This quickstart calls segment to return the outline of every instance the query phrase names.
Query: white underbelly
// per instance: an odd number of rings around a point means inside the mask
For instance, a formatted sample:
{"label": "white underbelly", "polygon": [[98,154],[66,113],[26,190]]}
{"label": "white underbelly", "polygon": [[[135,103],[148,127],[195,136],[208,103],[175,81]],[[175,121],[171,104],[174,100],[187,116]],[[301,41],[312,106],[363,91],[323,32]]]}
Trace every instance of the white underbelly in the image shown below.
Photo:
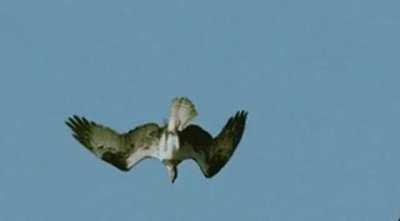
{"label": "white underbelly", "polygon": [[162,160],[169,160],[176,159],[180,147],[179,142],[178,136],[176,134],[172,133],[164,132],[160,140],[159,147],[159,159]]}

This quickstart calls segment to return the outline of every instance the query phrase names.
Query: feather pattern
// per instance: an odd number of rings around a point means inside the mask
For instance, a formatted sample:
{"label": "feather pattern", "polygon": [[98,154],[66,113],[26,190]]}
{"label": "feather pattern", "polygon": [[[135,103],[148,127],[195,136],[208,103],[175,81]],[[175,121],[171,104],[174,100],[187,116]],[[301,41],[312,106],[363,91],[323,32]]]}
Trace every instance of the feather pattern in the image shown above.
{"label": "feather pattern", "polygon": [[150,123],[139,126],[127,133],[121,134],[118,133],[111,128],[105,127],[92,121],[88,121],[85,117],[78,117],[76,115],[67,119],[66,124],[72,129],[74,138],[90,151],[98,157],[120,169],[126,171],[130,169],[142,159],[150,157],[155,157],[161,130],[156,123]]}
{"label": "feather pattern", "polygon": [[214,177],[227,163],[230,159],[235,151],[243,135],[248,112],[240,111],[229,119],[219,134],[215,137],[199,126],[194,124],[190,124],[197,114],[194,104],[188,99],[184,97],[178,97],[172,101],[170,117],[168,125],[160,126],[154,123],[149,123],[141,125],[125,133],[119,133],[112,129],[97,123],[75,115],[71,117],[65,122],[72,131],[72,136],[97,157],[121,170],[125,171],[129,170],[142,160],[148,158],[156,158],[160,160],[167,169],[171,181],[174,182],[178,174],[177,166],[183,161],[187,159],[192,159],[196,161],[206,178]]}
{"label": "feather pattern", "polygon": [[189,125],[186,129],[179,133],[179,137],[184,149],[193,149],[191,158],[197,162],[206,178],[211,178],[216,174],[224,167],[231,157],[236,149],[243,135],[244,130],[248,113],[244,111],[238,111],[235,116],[231,117],[218,135],[214,138],[206,131],[199,126],[195,125]]}

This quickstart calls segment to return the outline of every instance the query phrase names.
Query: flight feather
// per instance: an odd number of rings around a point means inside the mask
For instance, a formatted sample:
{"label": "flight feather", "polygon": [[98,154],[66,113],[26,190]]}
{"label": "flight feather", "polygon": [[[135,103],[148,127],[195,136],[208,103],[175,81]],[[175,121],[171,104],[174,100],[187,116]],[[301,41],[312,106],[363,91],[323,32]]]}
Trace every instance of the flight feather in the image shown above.
{"label": "flight feather", "polygon": [[227,163],[235,151],[243,135],[244,131],[248,112],[243,111],[239,111],[234,116],[230,117],[226,124],[218,135],[214,138],[206,131],[199,126],[195,125],[189,125],[186,129],[179,133],[180,141],[182,145],[193,149],[192,159],[196,161],[200,167],[204,175],[208,178],[212,177],[220,171]]}
{"label": "flight feather", "polygon": [[107,162],[122,170],[127,171],[138,162],[143,159],[149,157],[154,157],[160,134],[160,129],[157,124],[151,123],[142,125],[124,134],[120,134],[110,128],[103,126],[92,121],[88,121],[85,117],[78,117],[76,115],[67,119],[66,124],[72,129],[74,138],[77,140],[90,151],[98,157]]}
{"label": "flight feather", "polygon": [[156,158],[162,162],[167,169],[171,181],[174,182],[177,177],[178,172],[177,167],[181,162],[187,159],[192,159],[196,161],[204,175],[208,178],[215,176],[228,162],[234,153],[244,133],[248,113],[245,111],[239,111],[233,116],[229,118],[227,122],[218,135],[214,137],[208,132],[201,127],[190,122],[197,116],[197,111],[195,106],[188,98],[182,97],[173,98],[170,110],[170,117],[167,125],[160,126],[155,123],[147,123],[139,126],[125,133],[120,133],[110,128],[76,115],[68,118],[65,122],[72,131],[72,136],[97,157],[123,171],[128,171],[138,163],[144,159],[151,158]]}

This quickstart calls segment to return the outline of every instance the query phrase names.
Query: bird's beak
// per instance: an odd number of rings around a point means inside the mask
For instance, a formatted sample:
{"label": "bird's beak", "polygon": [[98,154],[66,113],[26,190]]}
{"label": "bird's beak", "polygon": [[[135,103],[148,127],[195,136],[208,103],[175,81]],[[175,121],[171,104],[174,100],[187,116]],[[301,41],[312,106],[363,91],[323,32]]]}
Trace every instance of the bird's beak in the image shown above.
{"label": "bird's beak", "polygon": [[172,183],[174,183],[177,177],[177,171],[176,166],[169,166],[168,164],[167,168],[168,174],[170,179]]}

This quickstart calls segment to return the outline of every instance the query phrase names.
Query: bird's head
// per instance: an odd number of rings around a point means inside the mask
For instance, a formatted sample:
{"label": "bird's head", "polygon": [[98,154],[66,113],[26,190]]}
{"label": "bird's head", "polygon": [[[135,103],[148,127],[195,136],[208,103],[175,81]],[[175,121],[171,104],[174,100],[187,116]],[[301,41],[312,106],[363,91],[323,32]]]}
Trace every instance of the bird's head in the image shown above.
{"label": "bird's head", "polygon": [[170,162],[166,162],[164,163],[167,169],[168,174],[170,179],[172,183],[174,183],[176,179],[178,174],[177,169],[177,164]]}

